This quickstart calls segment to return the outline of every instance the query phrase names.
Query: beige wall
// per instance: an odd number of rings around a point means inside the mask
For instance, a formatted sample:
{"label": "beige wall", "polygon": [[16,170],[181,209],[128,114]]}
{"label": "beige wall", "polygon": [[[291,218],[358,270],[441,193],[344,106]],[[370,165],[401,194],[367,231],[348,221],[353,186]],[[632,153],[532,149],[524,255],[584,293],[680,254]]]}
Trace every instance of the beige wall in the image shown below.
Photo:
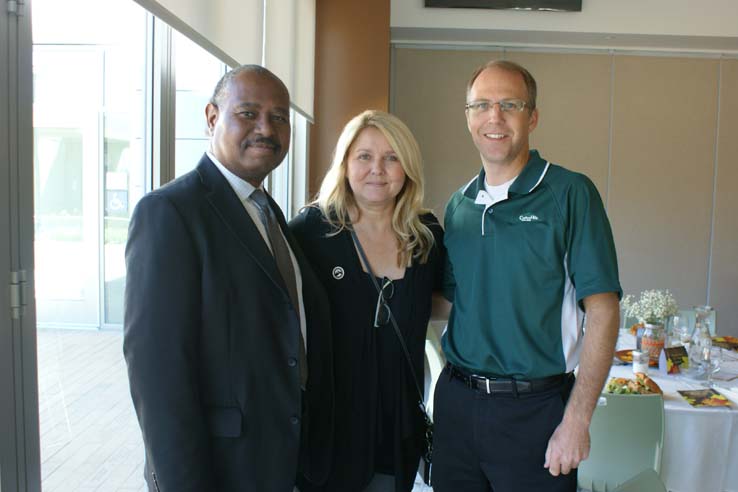
{"label": "beige wall", "polygon": [[621,56],[615,57],[611,189],[609,212],[618,249],[623,286],[629,290],[651,287],[670,287],[681,304],[701,304],[706,302],[715,154],[718,61],[706,59],[664,58]]}
{"label": "beige wall", "polygon": [[[134,0],[141,6],[231,66],[242,64],[259,64],[262,60],[263,20],[263,4],[261,0],[219,0],[208,2],[196,0]],[[68,2],[59,2],[69,8]],[[86,13],[94,18],[94,13]]]}
{"label": "beige wall", "polygon": [[[581,12],[553,12],[458,8],[425,8],[423,1],[391,0],[391,27],[476,29],[489,30],[497,29],[531,31],[601,33],[692,36],[738,36],[738,3],[733,0],[711,0],[704,2],[693,0],[655,0],[641,1],[585,0]],[[611,44],[620,43],[619,39],[610,39]]]}
{"label": "beige wall", "polygon": [[[732,323],[733,335],[738,334],[738,197],[735,187],[738,182],[738,110],[738,60],[724,60],[721,64],[719,129],[717,150],[718,164],[716,172],[714,227],[711,248],[710,281],[709,286],[710,302],[723,311],[718,311],[720,322],[724,320]],[[732,321],[726,320],[727,316],[732,316]]]}
{"label": "beige wall", "polygon": [[318,0],[316,6],[315,123],[311,129],[310,146],[310,161],[309,198],[314,196],[330,163],[334,146],[343,127],[350,118],[366,109],[388,110],[389,92],[389,58],[390,54],[389,35],[389,0],[368,1],[362,0]]}
{"label": "beige wall", "polygon": [[465,82],[474,68],[490,58],[505,56],[528,67],[539,82],[540,123],[532,138],[532,147],[539,148],[545,158],[591,176],[607,205],[618,252],[622,284],[626,293],[636,293],[647,288],[671,288],[682,307],[709,302],[717,308],[719,332],[738,336],[738,200],[729,185],[738,177],[735,161],[738,150],[738,60],[676,56],[662,57],[629,55],[445,50],[395,48],[392,78],[393,111],[411,126],[424,153],[428,186],[426,203],[441,216],[447,196],[477,173],[481,163],[466,129],[463,110]]}

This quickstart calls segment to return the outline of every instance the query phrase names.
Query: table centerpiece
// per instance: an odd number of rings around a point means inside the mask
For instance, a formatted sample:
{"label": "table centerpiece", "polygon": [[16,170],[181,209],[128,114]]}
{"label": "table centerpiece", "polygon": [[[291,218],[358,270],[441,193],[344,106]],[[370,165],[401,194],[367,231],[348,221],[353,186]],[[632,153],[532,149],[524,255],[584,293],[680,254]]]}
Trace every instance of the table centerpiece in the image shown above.
{"label": "table centerpiece", "polygon": [[653,361],[658,361],[660,353],[664,346],[665,336],[665,325],[667,318],[678,313],[678,306],[675,299],[668,289],[664,290],[655,289],[642,291],[637,301],[632,295],[628,295],[623,298],[622,303],[626,316],[636,318],[644,327],[641,339],[641,349],[649,352],[649,358]]}

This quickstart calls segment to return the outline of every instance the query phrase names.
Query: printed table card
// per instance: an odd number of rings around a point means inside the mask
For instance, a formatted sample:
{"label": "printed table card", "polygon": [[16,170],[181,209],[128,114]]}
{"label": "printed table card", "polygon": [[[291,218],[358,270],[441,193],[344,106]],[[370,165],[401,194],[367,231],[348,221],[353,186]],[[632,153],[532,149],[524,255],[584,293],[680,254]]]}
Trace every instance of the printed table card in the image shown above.
{"label": "printed table card", "polygon": [[679,390],[678,393],[691,405],[695,407],[727,407],[731,406],[730,401],[723,395],[713,389],[705,389],[701,390]]}
{"label": "printed table card", "polygon": [[680,373],[682,369],[688,368],[689,364],[689,358],[685,346],[675,346],[664,348],[660,355],[659,366],[660,372],[663,374],[676,374]]}

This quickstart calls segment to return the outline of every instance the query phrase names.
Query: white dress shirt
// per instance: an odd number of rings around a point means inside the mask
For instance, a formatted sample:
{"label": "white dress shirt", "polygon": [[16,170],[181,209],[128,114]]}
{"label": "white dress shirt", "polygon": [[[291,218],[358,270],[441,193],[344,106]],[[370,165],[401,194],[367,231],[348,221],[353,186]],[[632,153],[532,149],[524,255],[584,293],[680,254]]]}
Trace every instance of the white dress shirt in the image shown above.
{"label": "white dress shirt", "polygon": [[[209,150],[206,154],[224,176],[240,200],[270,251],[272,250],[266,229],[260,218],[260,213],[255,203],[250,197],[251,193],[256,189],[253,185],[244,180],[230,171],[222,164],[217,159]],[[300,327],[305,345],[305,350],[307,354],[307,344],[306,325],[304,305],[302,289],[302,278],[298,262],[288,242],[285,237],[285,243],[289,250],[295,276],[299,306],[300,320]],[[280,229],[280,234],[284,235]]]}

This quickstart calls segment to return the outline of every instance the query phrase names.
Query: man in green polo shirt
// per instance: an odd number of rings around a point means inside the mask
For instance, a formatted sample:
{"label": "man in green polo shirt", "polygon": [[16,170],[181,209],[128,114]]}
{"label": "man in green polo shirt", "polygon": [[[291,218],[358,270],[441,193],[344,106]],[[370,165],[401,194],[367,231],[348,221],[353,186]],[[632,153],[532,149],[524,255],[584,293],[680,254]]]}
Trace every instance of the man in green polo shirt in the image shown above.
{"label": "man in green polo shirt", "polygon": [[[483,161],[482,171],[450,198],[445,215],[445,240],[449,262],[445,295],[454,304],[442,346],[449,362],[435,390],[434,491],[439,492],[465,492],[576,491],[576,466],[589,455],[589,425],[597,400],[606,379],[618,333],[620,288],[615,250],[610,226],[597,190],[587,177],[548,162],[529,148],[529,136],[538,123],[535,80],[525,68],[508,61],[492,61],[477,69],[467,87],[466,115],[468,128]],[[576,382],[572,374],[579,365]]]}

